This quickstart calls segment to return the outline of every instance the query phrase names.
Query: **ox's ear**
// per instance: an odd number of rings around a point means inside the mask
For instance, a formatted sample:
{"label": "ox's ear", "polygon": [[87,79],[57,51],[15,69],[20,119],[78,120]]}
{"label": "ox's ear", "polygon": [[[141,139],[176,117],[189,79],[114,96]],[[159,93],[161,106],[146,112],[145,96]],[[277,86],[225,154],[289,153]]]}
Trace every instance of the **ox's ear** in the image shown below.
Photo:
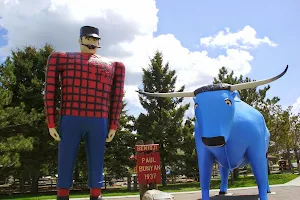
{"label": "ox's ear", "polygon": [[240,99],[240,95],[238,91],[234,90],[236,91],[234,91],[231,93],[232,97],[235,101],[242,101]]}

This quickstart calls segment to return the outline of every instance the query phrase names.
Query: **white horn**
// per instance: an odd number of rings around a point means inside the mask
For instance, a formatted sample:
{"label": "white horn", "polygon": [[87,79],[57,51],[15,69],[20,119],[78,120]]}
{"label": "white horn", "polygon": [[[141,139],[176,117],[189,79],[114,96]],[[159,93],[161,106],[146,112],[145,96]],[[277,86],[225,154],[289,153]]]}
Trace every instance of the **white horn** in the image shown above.
{"label": "white horn", "polygon": [[257,81],[249,82],[233,85],[230,86],[230,90],[232,91],[236,90],[240,90],[245,89],[257,87],[261,85],[264,85],[274,81],[280,78],[286,73],[288,69],[288,65],[287,65],[284,71],[280,74],[274,77],[268,79]]}
{"label": "white horn", "polygon": [[135,91],[141,94],[148,95],[146,96],[159,97],[192,97],[196,96],[194,94],[194,92],[180,92],[164,93],[154,93],[139,91]]}

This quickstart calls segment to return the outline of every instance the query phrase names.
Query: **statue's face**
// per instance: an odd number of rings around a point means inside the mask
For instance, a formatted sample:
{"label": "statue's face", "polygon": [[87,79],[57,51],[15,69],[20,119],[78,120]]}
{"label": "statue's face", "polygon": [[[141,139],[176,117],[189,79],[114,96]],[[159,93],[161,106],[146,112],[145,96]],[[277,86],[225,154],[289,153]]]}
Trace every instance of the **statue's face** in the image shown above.
{"label": "statue's face", "polygon": [[[90,53],[95,54],[97,52],[97,48],[92,48],[90,49],[86,46],[85,45],[90,45],[96,47],[98,47],[100,44],[100,42],[98,38],[83,36],[79,41],[81,52],[86,53]],[[84,45],[83,45],[81,44],[86,44]]]}

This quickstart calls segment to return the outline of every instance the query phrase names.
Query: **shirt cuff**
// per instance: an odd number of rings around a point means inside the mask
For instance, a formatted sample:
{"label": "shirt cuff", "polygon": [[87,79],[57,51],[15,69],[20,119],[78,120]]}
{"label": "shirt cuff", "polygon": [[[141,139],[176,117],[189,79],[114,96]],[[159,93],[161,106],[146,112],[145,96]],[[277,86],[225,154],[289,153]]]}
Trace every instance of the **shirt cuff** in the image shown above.
{"label": "shirt cuff", "polygon": [[118,125],[113,123],[112,122],[109,128],[111,130],[117,130],[118,129]]}
{"label": "shirt cuff", "polygon": [[49,123],[48,126],[49,130],[51,128],[55,128],[56,126],[56,124],[54,123]]}

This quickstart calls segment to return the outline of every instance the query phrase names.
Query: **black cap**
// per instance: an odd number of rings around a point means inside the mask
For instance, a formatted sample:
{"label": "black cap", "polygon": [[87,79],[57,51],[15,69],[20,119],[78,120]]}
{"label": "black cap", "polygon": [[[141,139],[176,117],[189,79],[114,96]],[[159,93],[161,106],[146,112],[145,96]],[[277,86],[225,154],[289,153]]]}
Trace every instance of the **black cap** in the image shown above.
{"label": "black cap", "polygon": [[80,37],[84,36],[88,36],[96,38],[101,39],[99,36],[99,30],[97,28],[90,26],[83,26],[82,28],[81,26],[80,33]]}

